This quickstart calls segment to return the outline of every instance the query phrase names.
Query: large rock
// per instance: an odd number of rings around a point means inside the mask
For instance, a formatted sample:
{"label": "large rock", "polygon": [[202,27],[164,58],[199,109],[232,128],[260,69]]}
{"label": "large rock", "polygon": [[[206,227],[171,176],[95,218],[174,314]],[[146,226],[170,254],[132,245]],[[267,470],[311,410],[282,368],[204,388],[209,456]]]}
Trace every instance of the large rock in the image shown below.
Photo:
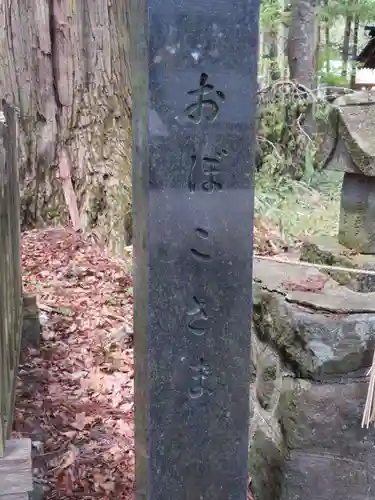
{"label": "large rock", "polygon": [[[375,256],[371,255],[365,255],[353,252],[339,243],[336,239],[327,237],[315,237],[306,241],[302,244],[300,259],[311,263],[347,268],[351,268],[375,272]],[[371,292],[375,292],[375,275],[355,273],[343,270],[338,271],[325,270],[321,271],[333,278],[336,282],[349,288],[354,291],[365,293]]]}
{"label": "large rock", "polygon": [[[286,366],[294,372],[296,376],[318,380],[325,380],[362,369],[368,365],[372,352],[371,342],[375,337],[375,293],[360,294],[338,284],[315,269],[308,269],[268,262],[266,265],[255,264],[255,279],[260,281],[254,285],[254,307],[253,311],[254,331],[259,339],[272,345]],[[324,289],[317,291],[299,291],[292,288],[300,288],[303,283],[315,282],[325,282]]]}
{"label": "large rock", "polygon": [[367,386],[364,380],[356,379],[327,384],[311,383],[296,381],[295,385],[300,384],[301,390],[298,394],[295,390],[290,399],[298,410],[298,418],[287,430],[290,451],[288,459],[285,463],[282,500],[328,500],[343,498],[363,500],[375,497],[375,466],[373,462],[375,439],[375,429],[366,430],[360,427]]}
{"label": "large rock", "polygon": [[325,275],[315,270],[269,262],[256,262],[254,268],[254,304],[252,350],[252,360],[256,373],[256,380],[252,390],[252,417],[250,427],[250,473],[253,478],[253,487],[256,500],[329,500],[345,498],[359,500],[375,498],[375,466],[372,459],[375,442],[375,429],[361,429],[361,422],[368,386],[366,372],[371,362],[375,338],[375,294],[362,294],[341,286]]}

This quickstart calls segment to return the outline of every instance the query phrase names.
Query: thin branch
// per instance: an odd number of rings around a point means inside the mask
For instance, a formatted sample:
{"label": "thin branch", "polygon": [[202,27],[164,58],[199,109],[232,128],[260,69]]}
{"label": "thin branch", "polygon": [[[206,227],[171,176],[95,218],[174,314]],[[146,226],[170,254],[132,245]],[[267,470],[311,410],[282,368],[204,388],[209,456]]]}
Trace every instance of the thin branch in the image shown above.
{"label": "thin branch", "polygon": [[273,149],[276,155],[281,162],[282,160],[282,158],[278,151],[278,150],[274,143],[273,143],[269,140],[263,136],[261,136],[257,135],[256,139],[259,141],[264,142],[270,145]]}

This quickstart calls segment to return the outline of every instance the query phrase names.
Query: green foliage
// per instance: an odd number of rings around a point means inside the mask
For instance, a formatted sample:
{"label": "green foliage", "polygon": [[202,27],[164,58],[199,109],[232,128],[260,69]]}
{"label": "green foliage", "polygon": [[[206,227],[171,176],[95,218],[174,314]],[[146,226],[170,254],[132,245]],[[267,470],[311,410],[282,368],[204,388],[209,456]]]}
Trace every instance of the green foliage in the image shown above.
{"label": "green foliage", "polygon": [[375,0],[328,0],[327,5],[323,5],[321,8],[321,13],[322,17],[328,20],[331,20],[340,16],[358,16],[362,20],[373,19],[375,16]]}
{"label": "green foliage", "polygon": [[289,20],[289,13],[285,10],[284,6],[284,2],[279,0],[263,0],[261,4],[260,17],[260,23],[262,28],[265,29],[270,30],[278,26],[282,23],[288,24]]}
{"label": "green foliage", "polygon": [[308,179],[316,169],[315,156],[320,145],[321,135],[306,131],[315,129],[314,123],[318,120],[326,122],[329,108],[326,103],[317,99],[313,93],[289,81],[280,81],[261,91],[258,109],[258,125],[257,129],[258,149],[257,161],[258,169],[267,172],[270,177],[281,177],[286,176],[296,179]]}
{"label": "green foliage", "polygon": [[[317,98],[317,93],[309,91],[287,81],[277,81],[262,91],[259,96],[257,132],[258,149],[257,154],[256,195],[256,213],[272,219],[292,241],[307,234],[336,234],[338,221],[341,180],[332,179],[330,175],[319,172],[317,158],[322,138],[327,132],[327,120],[331,105]],[[341,68],[334,70],[342,56],[342,37],[346,16],[359,17],[361,25],[375,19],[375,0],[329,0],[322,2],[318,13],[321,23],[328,23],[331,29],[330,42],[328,47],[321,46],[318,53],[317,70],[320,85],[331,87],[348,87],[347,79],[341,76]],[[277,31],[281,23],[290,24],[290,11],[285,6],[285,0],[263,0],[261,6],[261,28],[265,31]],[[269,73],[270,63],[263,65]]]}
{"label": "green foliage", "polygon": [[324,85],[335,87],[347,87],[348,83],[347,78],[332,72],[327,73],[325,72],[321,72],[321,76],[320,83]]}
{"label": "green foliage", "polygon": [[[320,48],[318,55],[317,65],[316,69],[318,73],[325,70],[326,68],[327,61],[333,61],[331,60],[337,61],[341,60],[341,53],[339,49],[333,43],[329,46],[324,46]],[[340,73],[341,75],[341,70]]]}
{"label": "green foliage", "polygon": [[255,177],[256,190],[255,203],[255,211],[256,215],[266,218],[278,226],[283,238],[288,244],[293,245],[298,241],[308,236],[337,236],[340,207],[340,198],[342,179],[342,173],[325,171],[326,172],[315,172],[309,182],[297,181],[284,177],[272,178],[264,172],[258,172]]}

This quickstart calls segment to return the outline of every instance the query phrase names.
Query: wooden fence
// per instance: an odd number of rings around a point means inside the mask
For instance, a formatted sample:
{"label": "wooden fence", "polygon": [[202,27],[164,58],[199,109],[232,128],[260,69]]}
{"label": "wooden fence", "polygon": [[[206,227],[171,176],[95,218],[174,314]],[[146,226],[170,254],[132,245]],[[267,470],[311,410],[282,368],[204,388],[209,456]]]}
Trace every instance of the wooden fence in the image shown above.
{"label": "wooden fence", "polygon": [[15,393],[22,328],[22,287],[20,249],[20,209],[17,152],[18,145],[17,118],[15,109],[3,103],[0,112],[0,457],[4,457],[6,440],[10,438],[12,426]]}

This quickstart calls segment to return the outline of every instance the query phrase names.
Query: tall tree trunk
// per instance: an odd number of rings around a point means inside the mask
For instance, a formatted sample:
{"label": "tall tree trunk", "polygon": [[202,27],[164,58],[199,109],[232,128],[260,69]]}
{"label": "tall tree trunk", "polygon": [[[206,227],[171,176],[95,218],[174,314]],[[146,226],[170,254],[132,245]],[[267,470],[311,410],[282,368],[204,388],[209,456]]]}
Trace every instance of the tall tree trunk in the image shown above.
{"label": "tall tree trunk", "polygon": [[263,33],[263,47],[265,60],[267,61],[266,68],[267,66],[267,83],[280,79],[280,70],[278,64],[279,51],[278,44],[278,33],[277,29],[271,29]]}
{"label": "tall tree trunk", "polygon": [[314,86],[316,87],[318,84],[318,80],[319,62],[319,58],[321,42],[321,31],[320,26],[321,25],[317,24],[317,31],[316,29],[317,35],[317,39],[315,53],[314,57],[315,61],[315,65],[314,72],[315,70]]}
{"label": "tall tree trunk", "polygon": [[280,26],[280,52],[282,56],[282,78],[288,79],[289,75],[288,56],[288,45],[287,40],[288,42],[289,25],[287,13],[288,15],[290,8],[289,0],[283,0],[282,5],[284,19]]}
{"label": "tall tree trunk", "polygon": [[351,15],[350,15],[346,17],[343,45],[342,58],[342,73],[341,73],[343,78],[347,78],[347,73],[349,56],[350,38],[351,33],[352,17]]}
{"label": "tall tree trunk", "polygon": [[127,242],[131,226],[131,103],[127,29],[128,17],[127,2],[123,0],[83,0],[79,1],[43,0],[2,0],[0,7],[0,59],[2,63],[0,70],[0,95],[19,107],[21,140],[20,149],[20,170],[23,223],[29,225],[47,221],[66,222],[67,216],[59,172],[70,170],[83,228],[93,231],[110,244],[117,241],[118,247],[111,245],[117,253]]}
{"label": "tall tree trunk", "polygon": [[276,81],[280,78],[279,57],[279,48],[278,31],[277,29],[273,29],[270,34],[271,41],[269,54],[271,66],[270,64],[270,76],[272,81]]}
{"label": "tall tree trunk", "polygon": [[[324,25],[325,39],[325,69],[328,74],[330,71],[330,22],[328,18],[325,21]],[[324,4],[326,8],[328,5],[328,0],[324,0]]]}
{"label": "tall tree trunk", "polygon": [[317,17],[318,0],[292,0],[292,9],[291,22],[288,39],[288,59],[291,79],[292,79],[309,88],[313,87],[315,80],[315,70],[316,64],[315,60],[317,43],[317,32],[318,28]]}
{"label": "tall tree trunk", "polygon": [[356,79],[356,59],[358,50],[358,46],[359,24],[359,17],[357,14],[354,19],[353,39],[352,54],[351,74],[350,75],[350,87],[351,89],[355,89]]}

